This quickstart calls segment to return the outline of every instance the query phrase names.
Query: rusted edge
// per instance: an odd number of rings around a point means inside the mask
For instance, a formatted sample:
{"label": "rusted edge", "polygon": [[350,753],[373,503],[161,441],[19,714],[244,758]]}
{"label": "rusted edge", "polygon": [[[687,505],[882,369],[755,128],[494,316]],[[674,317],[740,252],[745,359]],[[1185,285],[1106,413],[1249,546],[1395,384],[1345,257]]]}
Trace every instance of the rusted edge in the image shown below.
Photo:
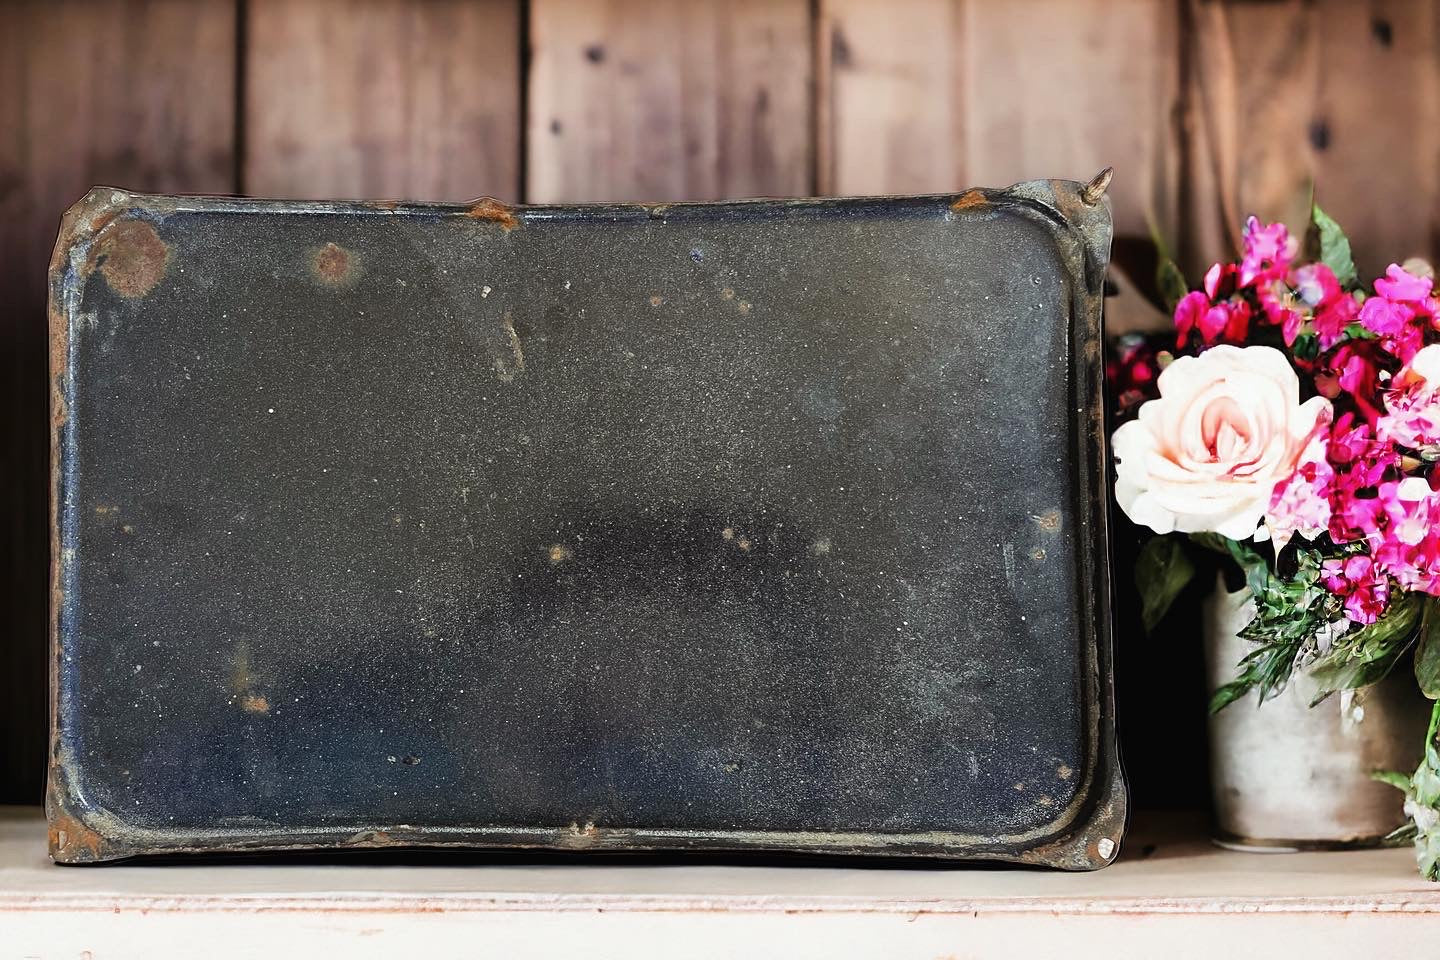
{"label": "rusted edge", "polygon": [[1103,285],[1110,254],[1113,226],[1109,198],[1103,193],[1110,180],[1108,168],[1088,183],[1064,180],[1027,181],[988,195],[993,203],[1014,200],[1048,222],[1063,260],[1077,276],[1071,292],[1073,370],[1075,379],[1071,410],[1080,461],[1074,503],[1083,541],[1093,545],[1080,556],[1082,622],[1096,640],[1085,645],[1083,670],[1084,702],[1096,713],[1086,722],[1085,767],[1073,801],[1054,823],[1057,829],[1051,838],[1025,850],[1015,859],[1070,870],[1097,869],[1116,857],[1127,823],[1127,798],[1123,766],[1116,743],[1110,572],[1108,566],[1108,451],[1100,399],[1103,395]]}
{"label": "rusted edge", "polygon": [[48,273],[48,308],[50,439],[50,556],[49,631],[50,649],[49,678],[50,743],[46,801],[51,857],[58,862],[90,862],[113,857],[108,840],[76,812],[81,806],[69,789],[62,756],[60,694],[60,671],[63,658],[62,623],[66,599],[65,576],[70,559],[65,546],[64,516],[66,444],[70,425],[70,360],[72,312],[70,298],[85,274],[93,239],[134,202],[130,194],[109,187],[95,187],[63,214]]}
{"label": "rusted edge", "polygon": [[972,189],[958,196],[950,205],[950,210],[957,213],[969,210],[982,209],[988,206],[990,202],[984,191],[979,189]]}
{"label": "rusted edge", "polygon": [[482,197],[470,204],[465,215],[472,219],[497,223],[507,234],[522,224],[514,208],[492,197]]}

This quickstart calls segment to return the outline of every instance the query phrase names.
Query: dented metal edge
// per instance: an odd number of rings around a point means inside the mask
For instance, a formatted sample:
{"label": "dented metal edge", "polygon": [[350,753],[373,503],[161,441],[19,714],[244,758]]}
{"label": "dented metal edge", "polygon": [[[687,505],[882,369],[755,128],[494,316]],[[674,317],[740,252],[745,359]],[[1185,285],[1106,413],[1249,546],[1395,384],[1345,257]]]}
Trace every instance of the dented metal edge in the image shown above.
{"label": "dented metal edge", "polygon": [[[1107,462],[1102,410],[1101,299],[1112,234],[1109,200],[1095,190],[1095,181],[1028,181],[1007,188],[922,197],[774,200],[561,206],[509,206],[487,197],[464,205],[154,196],[97,186],[65,214],[50,267],[51,450],[51,751],[47,793],[51,856],[58,863],[92,863],[156,854],[331,848],[416,847],[755,851],[916,856],[952,860],[995,860],[1076,870],[1099,868],[1114,860],[1126,823],[1126,794],[1114,731],[1107,512],[1103,509]],[[72,597],[65,552],[71,536],[66,472],[71,378],[71,345],[81,286],[95,264],[91,246],[104,229],[122,215],[160,222],[170,213],[205,212],[383,215],[406,213],[493,223],[506,235],[529,221],[580,220],[618,221],[723,214],[744,218],[821,207],[859,212],[878,205],[893,213],[897,205],[921,215],[967,215],[1002,206],[1027,210],[1049,227],[1076,279],[1071,300],[1071,348],[1075,353],[1074,452],[1082,466],[1075,513],[1093,548],[1081,561],[1081,605],[1094,642],[1082,643],[1086,749],[1085,777],[1065,811],[1035,831],[999,838],[944,832],[880,834],[869,832],[721,831],[642,828],[611,829],[589,824],[564,827],[484,827],[272,828],[234,825],[207,831],[203,843],[187,832],[138,827],[90,803],[66,771],[74,769],[62,724],[63,625]]]}

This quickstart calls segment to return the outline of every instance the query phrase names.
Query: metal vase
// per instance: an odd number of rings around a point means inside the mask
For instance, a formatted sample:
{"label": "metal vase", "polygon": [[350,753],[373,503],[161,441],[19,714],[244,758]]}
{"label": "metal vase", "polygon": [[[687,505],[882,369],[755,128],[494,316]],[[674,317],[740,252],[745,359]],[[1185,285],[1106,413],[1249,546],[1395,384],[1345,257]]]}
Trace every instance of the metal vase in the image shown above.
{"label": "metal vase", "polygon": [[[1401,792],[1370,777],[1375,770],[1413,771],[1423,751],[1429,708],[1408,669],[1398,669],[1381,682],[1346,695],[1336,695],[1311,708],[1317,689],[1307,676],[1298,673],[1278,696],[1258,706],[1254,690],[1209,719],[1210,760],[1217,843],[1231,848],[1276,851],[1372,846],[1405,821]],[[1237,663],[1254,647],[1237,635],[1254,613],[1248,590],[1227,592],[1222,578],[1205,606],[1205,637],[1208,680],[1212,691],[1234,677]]]}

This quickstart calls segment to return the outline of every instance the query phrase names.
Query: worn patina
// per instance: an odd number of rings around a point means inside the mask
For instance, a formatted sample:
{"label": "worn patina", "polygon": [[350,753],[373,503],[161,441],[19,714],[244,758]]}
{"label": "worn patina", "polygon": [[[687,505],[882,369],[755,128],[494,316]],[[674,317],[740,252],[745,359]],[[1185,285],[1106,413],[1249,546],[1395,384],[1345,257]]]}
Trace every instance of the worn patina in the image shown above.
{"label": "worn patina", "polygon": [[51,273],[55,464],[54,723],[49,803],[54,858],[72,864],[154,853],[330,847],[447,846],[792,851],[1003,859],[1085,870],[1110,860],[1124,826],[1124,792],[1112,734],[1099,303],[1111,232],[1103,177],[922,198],[562,207],[287,202],[141,196],[99,187],[67,214]]}

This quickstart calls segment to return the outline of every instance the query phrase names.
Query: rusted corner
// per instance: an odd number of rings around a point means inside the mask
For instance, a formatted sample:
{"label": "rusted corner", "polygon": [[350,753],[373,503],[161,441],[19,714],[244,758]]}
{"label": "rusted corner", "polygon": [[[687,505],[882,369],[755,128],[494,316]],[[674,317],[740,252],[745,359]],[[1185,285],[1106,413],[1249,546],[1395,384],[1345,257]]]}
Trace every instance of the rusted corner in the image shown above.
{"label": "rusted corner", "polygon": [[472,219],[493,222],[497,224],[507,233],[521,225],[521,221],[514,208],[492,197],[482,197],[471,204],[464,215]]}
{"label": "rusted corner", "polygon": [[76,818],[61,813],[51,815],[49,829],[49,852],[53,862],[70,864],[98,862],[114,858],[107,853],[109,843],[104,837]]}
{"label": "rusted corner", "polygon": [[1082,278],[1089,294],[1098,297],[1103,287],[1104,272],[1109,260],[1113,229],[1110,199],[1104,192],[1110,181],[1103,172],[1087,183],[1065,180],[1046,180],[1018,183],[1008,189],[1007,193],[1039,205],[1050,212],[1069,227],[1080,244],[1084,268]]}
{"label": "rusted corner", "polygon": [[1103,761],[1114,766],[1100,787],[1101,794],[1088,814],[1079,820],[1075,830],[1051,842],[1025,851],[1021,859],[1026,862],[1072,871],[1088,871],[1102,868],[1112,863],[1118,856],[1127,827],[1127,794],[1116,762],[1112,756]]}
{"label": "rusted corner", "polygon": [[57,745],[52,747],[46,798],[46,810],[49,823],[49,854],[54,862],[62,864],[85,864],[111,860],[127,856],[131,852],[115,842],[116,829],[103,829],[101,825],[113,819],[102,812],[89,808],[70,787],[68,764],[61,758],[62,748]]}

